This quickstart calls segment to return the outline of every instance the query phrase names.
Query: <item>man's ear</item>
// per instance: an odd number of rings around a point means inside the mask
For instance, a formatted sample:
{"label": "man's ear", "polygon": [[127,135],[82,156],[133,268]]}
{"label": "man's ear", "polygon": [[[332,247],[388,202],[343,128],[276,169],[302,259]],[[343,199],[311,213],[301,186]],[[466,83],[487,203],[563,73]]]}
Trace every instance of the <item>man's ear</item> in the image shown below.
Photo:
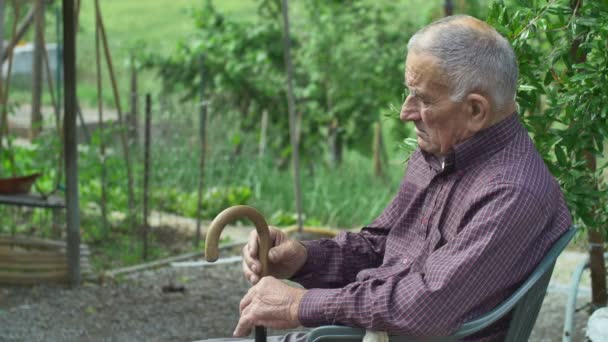
{"label": "man's ear", "polygon": [[481,94],[477,93],[471,93],[467,95],[466,101],[469,113],[469,121],[468,125],[469,130],[473,132],[477,132],[491,125],[492,118],[491,117],[491,105],[489,99],[485,96]]}

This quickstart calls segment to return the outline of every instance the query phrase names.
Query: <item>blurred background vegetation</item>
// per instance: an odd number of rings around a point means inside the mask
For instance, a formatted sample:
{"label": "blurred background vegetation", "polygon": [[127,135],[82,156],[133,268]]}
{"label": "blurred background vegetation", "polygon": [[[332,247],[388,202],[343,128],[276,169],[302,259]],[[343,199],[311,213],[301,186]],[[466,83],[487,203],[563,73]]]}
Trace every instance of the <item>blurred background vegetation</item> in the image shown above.
{"label": "blurred background vegetation", "polygon": [[[143,191],[143,124],[144,95],[152,94],[152,121],[150,201],[151,209],[195,218],[200,155],[199,114],[202,100],[208,114],[204,178],[203,217],[209,220],[227,206],[244,203],[258,207],[273,225],[287,226],[295,224],[295,205],[290,162],[291,152],[288,127],[280,0],[147,0],[101,0],[101,10],[113,59],[123,112],[129,112],[132,71],[137,72],[139,135],[130,145],[133,161],[137,213],[141,212]],[[411,147],[409,127],[398,121],[398,111],[404,98],[403,67],[408,37],[427,23],[444,16],[444,1],[301,0],[290,2],[292,53],[301,160],[304,225],[355,229],[371,222],[384,208],[398,188]],[[89,145],[80,145],[79,165],[82,232],[85,241],[116,256],[122,264],[139,262],[139,247],[124,249],[138,239],[129,225],[125,166],[118,135],[121,128],[114,126],[101,135],[96,130]],[[560,43],[566,44],[576,37],[554,43],[534,35],[543,28],[527,25],[546,15],[554,15],[544,21],[553,29],[567,28],[572,12],[569,1],[526,1],[454,0],[454,12],[491,20],[514,44],[518,55],[539,69]],[[19,144],[15,135],[11,159],[3,153],[1,173],[16,169],[21,174],[39,171],[44,172],[36,187],[43,192],[53,192],[58,184],[54,184],[60,150],[58,135],[49,131],[27,144]],[[97,109],[95,54],[95,7],[93,1],[82,1],[77,41],[78,95],[82,108]],[[570,190],[587,175],[580,161],[573,161],[576,167],[563,162],[562,149],[572,158],[578,151],[567,147],[553,135],[541,134],[551,128],[567,126],[556,112],[552,122],[542,125],[530,114],[525,121],[553,171]],[[523,64],[519,103],[527,114],[540,111],[558,82],[548,79],[542,88],[531,80],[548,74],[536,75],[527,62]],[[0,215],[9,218],[0,231],[27,232],[50,236],[48,213],[34,210],[27,218],[10,208],[0,207]],[[108,209],[111,214],[110,227],[104,227],[101,220],[100,141],[109,145],[106,156]],[[569,204],[585,218],[592,214],[582,209],[594,200],[602,211],[607,205],[585,187],[585,192],[569,191]],[[56,1],[46,8],[46,42],[56,42],[56,14],[60,4]],[[107,70],[103,65],[103,103],[106,111],[116,110]],[[11,89],[8,107],[15,108],[30,101],[31,89]],[[602,167],[589,185],[600,184],[594,191],[602,191]],[[11,32],[13,17],[8,5],[4,32]],[[600,139],[599,148],[592,150],[602,165],[604,139]],[[152,258],[170,253],[159,247],[152,250]],[[604,216],[587,222],[596,225],[606,221]],[[267,117],[266,134],[262,134],[263,118]],[[46,92],[42,102],[52,104]],[[32,41],[32,33],[27,33],[23,40]],[[136,225],[140,225],[143,217],[137,214]],[[570,168],[582,174],[569,173]]]}

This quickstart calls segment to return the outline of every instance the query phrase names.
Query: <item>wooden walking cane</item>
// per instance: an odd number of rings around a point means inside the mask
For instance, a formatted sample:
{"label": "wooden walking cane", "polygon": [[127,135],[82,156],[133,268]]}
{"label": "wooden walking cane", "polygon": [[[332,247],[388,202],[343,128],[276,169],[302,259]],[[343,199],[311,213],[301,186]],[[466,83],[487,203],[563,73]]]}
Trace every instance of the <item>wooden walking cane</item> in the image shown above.
{"label": "wooden walking cane", "polygon": [[[261,263],[261,277],[266,276],[268,271],[268,252],[270,248],[270,242],[269,229],[266,221],[262,215],[254,208],[249,206],[240,205],[227,208],[215,217],[207,231],[205,242],[205,257],[207,261],[212,262],[217,261],[219,254],[218,249],[220,235],[225,226],[236,219],[244,217],[250,220],[254,223],[259,239],[259,250],[258,257]],[[266,329],[262,326],[255,326],[255,342],[266,342]]]}

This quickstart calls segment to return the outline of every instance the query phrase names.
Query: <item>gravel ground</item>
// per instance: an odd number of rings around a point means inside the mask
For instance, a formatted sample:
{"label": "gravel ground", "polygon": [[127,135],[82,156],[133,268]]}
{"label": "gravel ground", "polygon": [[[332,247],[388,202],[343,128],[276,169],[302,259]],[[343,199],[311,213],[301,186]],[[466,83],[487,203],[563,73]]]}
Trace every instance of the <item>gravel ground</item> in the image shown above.
{"label": "gravel ground", "polygon": [[[238,303],[249,287],[242,276],[239,262],[198,268],[165,268],[134,274],[117,282],[103,285],[89,284],[75,290],[69,290],[58,287],[41,286],[29,288],[0,287],[0,341],[189,341],[206,338],[230,336],[238,319]],[[550,291],[546,297],[541,312],[530,341],[560,341],[561,337],[566,296],[563,291]],[[582,330],[586,321],[586,314],[582,311],[577,314],[577,334],[574,341],[582,341]],[[163,292],[162,288],[170,285],[183,286],[184,292]],[[580,297],[578,305],[583,305],[587,297]]]}

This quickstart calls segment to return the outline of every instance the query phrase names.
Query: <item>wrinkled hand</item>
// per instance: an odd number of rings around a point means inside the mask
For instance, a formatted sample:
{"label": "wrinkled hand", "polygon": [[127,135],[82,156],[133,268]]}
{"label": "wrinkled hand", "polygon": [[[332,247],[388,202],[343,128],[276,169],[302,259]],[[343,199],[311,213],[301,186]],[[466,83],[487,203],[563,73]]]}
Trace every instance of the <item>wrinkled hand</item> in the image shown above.
{"label": "wrinkled hand", "polygon": [[[270,247],[268,258],[268,275],[281,279],[288,278],[295,274],[304,264],[307,258],[307,252],[305,247],[295,240],[289,239],[284,232],[274,227],[269,227],[270,243]],[[257,284],[261,277],[261,264],[258,258],[258,253],[259,247],[257,230],[253,230],[250,234],[248,242],[243,248],[242,252],[243,256],[243,272],[247,280],[253,285]]]}
{"label": "wrinkled hand", "polygon": [[243,337],[249,335],[254,326],[262,326],[277,329],[290,329],[295,328],[301,325],[298,318],[298,310],[300,302],[306,291],[306,290],[289,286],[281,281],[271,276],[268,276],[261,279],[257,285],[253,286],[243,298],[240,303],[240,318],[234,333],[234,337]]}

